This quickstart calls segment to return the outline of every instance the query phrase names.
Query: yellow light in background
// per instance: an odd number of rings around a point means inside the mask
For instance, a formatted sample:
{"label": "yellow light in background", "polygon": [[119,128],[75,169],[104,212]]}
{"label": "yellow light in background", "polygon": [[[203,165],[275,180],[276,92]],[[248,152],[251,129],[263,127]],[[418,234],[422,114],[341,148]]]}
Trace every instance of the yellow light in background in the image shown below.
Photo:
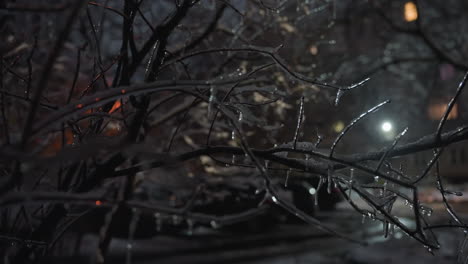
{"label": "yellow light in background", "polygon": [[344,128],[344,123],[342,121],[338,121],[334,123],[333,126],[333,130],[337,133],[341,132]]}
{"label": "yellow light in background", "polygon": [[404,17],[407,22],[411,22],[417,20],[418,18],[418,11],[416,6],[414,2],[406,2],[404,6]]}

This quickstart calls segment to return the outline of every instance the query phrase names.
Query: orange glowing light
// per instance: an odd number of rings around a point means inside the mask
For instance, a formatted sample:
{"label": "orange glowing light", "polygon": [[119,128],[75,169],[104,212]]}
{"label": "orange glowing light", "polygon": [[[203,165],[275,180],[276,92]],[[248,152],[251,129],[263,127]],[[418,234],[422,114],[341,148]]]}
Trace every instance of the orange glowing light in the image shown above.
{"label": "orange glowing light", "polygon": [[[44,146],[43,148],[40,152],[40,156],[45,157],[52,157],[56,155],[59,151],[61,151],[64,146],[64,144],[66,145],[70,145],[73,143],[74,139],[72,130],[66,128],[63,135],[59,134],[56,135],[50,138]],[[36,143],[41,144],[40,140]]]}
{"label": "orange glowing light", "polygon": [[404,15],[405,21],[410,22],[414,21],[418,19],[418,11],[416,6],[414,2],[406,2],[404,6]]}
{"label": "orange glowing light", "polygon": [[109,112],[110,113],[112,113],[119,109],[121,107],[121,103],[120,100],[116,100],[114,104]]}
{"label": "orange glowing light", "polygon": [[[444,115],[447,109],[447,104],[445,103],[434,103],[429,106],[428,111],[429,118],[432,120],[440,120]],[[447,118],[449,120],[456,119],[458,116],[458,106],[456,103],[451,110]]]}
{"label": "orange glowing light", "polygon": [[124,90],[123,88],[121,91],[122,94],[125,94],[126,92],[125,88]]}
{"label": "orange glowing light", "polygon": [[102,202],[100,200],[96,200],[95,203],[96,206],[98,206],[102,205]]}
{"label": "orange glowing light", "polygon": [[77,103],[76,108],[79,109],[83,108],[83,104],[78,104]]}

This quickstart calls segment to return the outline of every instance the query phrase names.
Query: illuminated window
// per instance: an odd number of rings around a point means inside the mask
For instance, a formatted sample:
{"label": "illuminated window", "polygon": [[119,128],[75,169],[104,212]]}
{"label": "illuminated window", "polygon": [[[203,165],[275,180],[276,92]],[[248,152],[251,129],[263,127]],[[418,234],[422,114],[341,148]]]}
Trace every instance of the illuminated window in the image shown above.
{"label": "illuminated window", "polygon": [[[433,120],[440,120],[444,115],[447,108],[447,103],[434,103],[429,106],[428,111],[429,118]],[[448,116],[448,120],[452,119],[456,119],[458,116],[458,106],[459,105],[455,104],[452,109]]]}
{"label": "illuminated window", "polygon": [[404,6],[404,17],[407,22],[411,22],[417,20],[418,18],[418,11],[416,6],[414,2],[406,2]]}

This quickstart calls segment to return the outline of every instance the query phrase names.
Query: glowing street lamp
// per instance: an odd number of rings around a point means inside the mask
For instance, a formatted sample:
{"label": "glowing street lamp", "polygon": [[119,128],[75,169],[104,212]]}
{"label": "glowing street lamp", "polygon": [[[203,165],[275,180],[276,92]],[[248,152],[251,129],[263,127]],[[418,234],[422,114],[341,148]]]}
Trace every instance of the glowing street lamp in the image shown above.
{"label": "glowing street lamp", "polygon": [[391,132],[393,128],[392,123],[391,123],[387,121],[386,121],[382,123],[381,127],[382,131],[386,133]]}

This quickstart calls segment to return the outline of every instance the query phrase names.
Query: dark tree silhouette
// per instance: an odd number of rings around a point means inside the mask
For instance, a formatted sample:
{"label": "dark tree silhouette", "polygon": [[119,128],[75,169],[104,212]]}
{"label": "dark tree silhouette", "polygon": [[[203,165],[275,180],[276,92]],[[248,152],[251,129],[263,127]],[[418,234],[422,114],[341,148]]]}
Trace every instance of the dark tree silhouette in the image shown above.
{"label": "dark tree silhouette", "polygon": [[[312,1],[220,0],[34,1],[17,1],[1,3],[2,21],[0,109],[1,113],[0,184],[0,250],[4,263],[30,263],[54,261],[74,254],[63,249],[84,246],[81,238],[84,233],[97,233],[98,241],[91,260],[98,263],[106,263],[111,240],[116,237],[127,239],[126,262],[131,263],[134,240],[162,235],[192,235],[195,227],[232,230],[242,229],[259,232],[289,219],[299,219],[326,232],[356,243],[365,243],[315,216],[317,209],[330,210],[341,197],[359,214],[382,222],[385,238],[397,228],[432,251],[444,246],[438,242],[436,230],[443,228],[459,229],[465,238],[458,251],[459,262],[464,262],[467,226],[452,208],[448,197],[462,194],[444,187],[443,171],[439,172],[439,159],[450,145],[468,139],[468,124],[449,121],[452,109],[456,108],[467,80],[465,1],[452,1],[453,8],[435,1],[412,2],[416,18],[402,18],[403,1]],[[432,90],[422,88],[413,94],[404,90],[407,86],[424,87],[428,79],[413,77],[431,72],[441,65],[448,65],[449,75],[460,76],[444,83],[448,88],[443,95],[451,94],[435,129],[412,132],[411,124],[422,110],[418,100],[429,100]],[[399,129],[389,140],[378,140],[362,127],[373,122],[371,117],[392,106],[396,109],[405,109]],[[431,224],[432,209],[421,203],[418,193],[423,183],[437,186],[451,220],[445,224]],[[400,165],[423,151],[432,152],[429,162],[418,172]],[[404,223],[393,209],[394,204],[403,201],[411,209],[414,226]],[[396,72],[402,76],[397,88],[390,90],[388,80]],[[76,234],[77,243],[69,241],[67,234]],[[390,91],[374,90],[370,87],[385,87]],[[376,30],[380,36],[372,38]]]}

